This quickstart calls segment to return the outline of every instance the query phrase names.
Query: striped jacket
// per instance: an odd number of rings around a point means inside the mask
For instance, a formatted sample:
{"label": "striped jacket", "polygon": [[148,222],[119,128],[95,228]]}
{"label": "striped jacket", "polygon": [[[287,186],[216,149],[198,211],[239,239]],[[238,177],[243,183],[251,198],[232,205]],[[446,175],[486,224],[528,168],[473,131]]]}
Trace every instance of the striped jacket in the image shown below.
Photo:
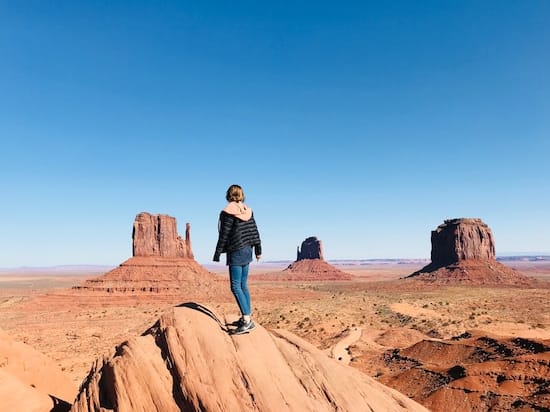
{"label": "striped jacket", "polygon": [[222,211],[219,218],[219,235],[213,260],[220,261],[220,255],[224,253],[236,251],[248,246],[254,247],[255,256],[260,256],[262,252],[261,247],[261,241],[255,220],[253,214],[249,220],[244,221],[229,213]]}

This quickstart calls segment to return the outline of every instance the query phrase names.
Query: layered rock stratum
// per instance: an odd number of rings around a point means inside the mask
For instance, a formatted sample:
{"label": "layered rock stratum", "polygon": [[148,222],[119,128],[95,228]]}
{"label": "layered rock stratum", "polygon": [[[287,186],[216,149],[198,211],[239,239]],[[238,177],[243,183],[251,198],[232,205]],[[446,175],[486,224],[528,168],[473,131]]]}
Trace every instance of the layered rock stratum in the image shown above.
{"label": "layered rock stratum", "polygon": [[495,242],[491,229],[479,218],[458,218],[446,220],[431,233],[431,263],[408,277],[425,282],[440,284],[451,284],[494,285],[527,286],[532,283],[527,277],[497,261],[495,257]]}
{"label": "layered rock stratum", "polygon": [[180,296],[196,290],[210,290],[214,292],[219,282],[218,278],[195,261],[191,247],[190,224],[186,223],[186,232],[185,239],[178,235],[176,218],[167,215],[142,212],[137,215],[134,222],[132,236],[133,256],[114,269],[99,277],[88,280],[73,289],[79,292],[97,292],[113,294],[159,294]]}
{"label": "layered rock stratum", "polygon": [[187,303],[175,308],[161,317],[158,322],[141,336],[133,338],[119,345],[108,355],[95,361],[72,408],[71,412],[112,411],[210,411],[362,411],[427,411],[424,407],[353,368],[338,363],[310,344],[289,332],[282,330],[268,331],[259,325],[248,335],[227,335],[225,327],[226,319],[221,319],[209,308],[193,303]]}

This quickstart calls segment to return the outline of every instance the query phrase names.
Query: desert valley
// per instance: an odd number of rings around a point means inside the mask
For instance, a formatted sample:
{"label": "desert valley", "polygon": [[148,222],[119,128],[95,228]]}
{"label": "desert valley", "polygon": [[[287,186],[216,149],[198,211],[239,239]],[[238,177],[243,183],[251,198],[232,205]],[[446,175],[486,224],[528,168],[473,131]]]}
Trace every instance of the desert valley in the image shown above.
{"label": "desert valley", "polygon": [[284,410],[413,411],[550,411],[550,257],[496,258],[492,232],[480,219],[451,219],[432,231],[431,260],[390,260],[324,261],[321,241],[311,236],[304,241],[295,262],[254,263],[251,267],[250,285],[254,318],[259,327],[248,335],[228,336],[226,327],[240,315],[229,288],[225,266],[202,266],[193,259],[189,224],[184,238],[179,237],[174,217],[140,213],[133,226],[133,256],[116,268],[49,270],[6,270],[0,274],[0,410],[32,411],[243,410],[279,411]]}

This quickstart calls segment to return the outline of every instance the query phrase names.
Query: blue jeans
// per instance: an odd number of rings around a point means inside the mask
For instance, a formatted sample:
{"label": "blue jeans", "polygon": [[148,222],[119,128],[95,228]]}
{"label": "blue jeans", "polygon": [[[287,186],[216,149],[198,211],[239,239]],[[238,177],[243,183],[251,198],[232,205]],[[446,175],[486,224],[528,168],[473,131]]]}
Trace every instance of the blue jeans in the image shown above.
{"label": "blue jeans", "polygon": [[231,290],[236,300],[242,315],[251,315],[251,309],[250,296],[247,284],[249,265],[230,265],[229,268]]}

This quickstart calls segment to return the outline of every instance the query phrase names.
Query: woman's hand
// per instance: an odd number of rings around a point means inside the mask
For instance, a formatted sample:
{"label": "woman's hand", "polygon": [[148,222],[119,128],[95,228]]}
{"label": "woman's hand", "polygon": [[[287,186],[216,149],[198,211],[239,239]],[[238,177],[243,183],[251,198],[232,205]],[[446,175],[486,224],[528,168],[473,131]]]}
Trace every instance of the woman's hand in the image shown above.
{"label": "woman's hand", "polygon": [[256,259],[258,262],[261,258],[261,255],[256,255]]}

